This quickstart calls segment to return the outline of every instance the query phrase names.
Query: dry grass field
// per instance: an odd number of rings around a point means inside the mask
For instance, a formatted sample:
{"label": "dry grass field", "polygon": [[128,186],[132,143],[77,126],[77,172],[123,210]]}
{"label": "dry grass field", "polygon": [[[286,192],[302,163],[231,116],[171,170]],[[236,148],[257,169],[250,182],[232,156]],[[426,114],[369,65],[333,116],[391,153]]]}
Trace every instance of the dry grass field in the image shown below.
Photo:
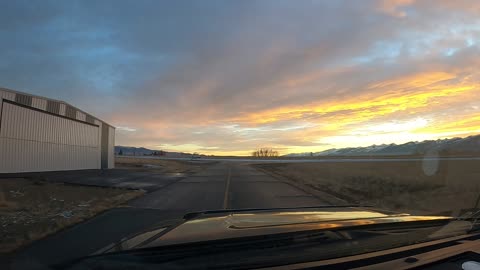
{"label": "dry grass field", "polygon": [[118,168],[148,168],[151,170],[167,173],[186,173],[188,174],[197,172],[212,164],[214,162],[191,161],[169,160],[151,158],[147,158],[129,157],[128,156],[122,157],[117,156],[115,159],[115,167]]}
{"label": "dry grass field", "polygon": [[[60,182],[45,181],[40,177],[32,177],[28,178],[3,178],[0,182],[0,254],[13,251],[34,241],[78,223],[91,218],[104,211],[120,205],[136,197],[143,195],[144,191],[117,188],[85,186]],[[130,157],[116,158],[116,167],[129,169],[135,171],[146,171],[154,173],[179,173],[188,175],[199,171],[212,163],[150,159]],[[68,178],[68,173],[64,176]],[[93,176],[98,178],[98,174]]]}
{"label": "dry grass field", "polygon": [[451,161],[426,160],[422,161],[357,162],[300,163],[270,164],[261,164],[253,165],[275,175],[279,175],[311,189],[318,190],[331,194],[350,203],[371,204],[385,209],[425,214],[442,213],[455,214],[456,210],[474,207],[480,195],[480,161],[476,160],[458,161]]}
{"label": "dry grass field", "polygon": [[9,252],[27,244],[92,217],[99,213],[128,201],[143,194],[143,192],[113,188],[103,188],[55,183],[17,178],[12,179],[1,179],[0,184],[0,253]]}

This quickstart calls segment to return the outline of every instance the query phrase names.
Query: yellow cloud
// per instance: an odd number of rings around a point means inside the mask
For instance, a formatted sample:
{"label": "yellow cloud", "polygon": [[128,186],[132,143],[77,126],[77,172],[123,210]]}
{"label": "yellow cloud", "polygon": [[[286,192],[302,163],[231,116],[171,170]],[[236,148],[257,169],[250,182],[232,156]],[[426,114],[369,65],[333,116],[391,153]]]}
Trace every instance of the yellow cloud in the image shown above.
{"label": "yellow cloud", "polygon": [[467,115],[463,115],[456,117],[458,119],[445,119],[438,124],[415,130],[420,133],[450,133],[454,134],[455,133],[469,135],[477,134],[480,130],[480,116],[477,112],[476,114]]}
{"label": "yellow cloud", "polygon": [[[414,113],[420,111],[432,111],[446,105],[455,100],[460,99],[468,99],[472,98],[472,93],[479,89],[478,85],[462,85],[464,84],[452,85],[445,82],[456,77],[452,74],[440,72],[434,72],[373,84],[368,87],[369,93],[362,96],[353,97],[346,100],[340,100],[327,103],[310,104],[305,106],[300,106],[282,107],[251,114],[233,120],[240,122],[253,125],[265,124],[307,117],[317,117],[324,122],[322,127],[329,130],[333,129],[337,129],[349,124],[367,121],[378,117],[385,116],[398,111],[406,111],[409,113]],[[385,93],[381,93],[385,88],[390,89]]]}
{"label": "yellow cloud", "polygon": [[[455,112],[445,115],[441,114],[454,107],[460,107],[477,99],[480,94],[480,83],[466,77],[458,77],[454,74],[443,72],[429,72],[373,83],[355,92],[360,94],[319,102],[314,102],[300,106],[283,106],[272,109],[240,115],[234,118],[222,119],[221,123],[232,127],[217,136],[231,136],[232,144],[238,144],[239,147],[225,149],[204,147],[217,145],[214,140],[201,145],[186,143],[182,145],[168,145],[168,149],[174,151],[196,152],[219,155],[249,155],[252,150],[265,144],[277,149],[283,154],[294,152],[315,152],[334,147],[363,146],[394,142],[399,143],[415,140],[435,139],[456,136],[466,136],[480,131],[480,114],[463,115]],[[144,123],[143,127],[149,130],[148,136],[161,135],[162,140],[173,141],[178,137],[178,133],[172,130],[169,123],[159,122],[155,118]],[[319,75],[317,73],[287,82],[295,87],[316,79]],[[185,125],[184,130],[189,131],[193,126]],[[207,127],[209,123],[202,123]],[[303,128],[291,128],[300,126]]]}

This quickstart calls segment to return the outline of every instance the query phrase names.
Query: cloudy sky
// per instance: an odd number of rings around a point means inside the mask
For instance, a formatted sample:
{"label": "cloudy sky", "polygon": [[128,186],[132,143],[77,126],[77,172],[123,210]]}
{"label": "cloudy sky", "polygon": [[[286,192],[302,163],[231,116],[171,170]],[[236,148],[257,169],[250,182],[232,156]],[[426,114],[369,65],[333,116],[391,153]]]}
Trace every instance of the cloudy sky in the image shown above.
{"label": "cloudy sky", "polygon": [[413,0],[345,1],[284,1],[280,0],[242,1],[213,0],[185,1],[70,1],[0,1],[0,86],[30,93],[64,100],[85,110],[117,127],[116,144],[180,151],[195,151],[207,154],[245,154],[258,147],[274,147],[282,153],[319,151],[331,148],[475,135],[480,131],[480,1]]}

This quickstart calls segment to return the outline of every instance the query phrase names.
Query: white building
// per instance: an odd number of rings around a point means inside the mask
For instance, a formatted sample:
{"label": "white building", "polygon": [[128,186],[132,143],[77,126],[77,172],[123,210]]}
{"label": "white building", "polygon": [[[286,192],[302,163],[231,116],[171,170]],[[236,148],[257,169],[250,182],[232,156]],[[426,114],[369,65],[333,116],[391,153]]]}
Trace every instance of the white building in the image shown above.
{"label": "white building", "polygon": [[9,173],[72,170],[93,169],[105,169],[114,167],[114,144],[115,128],[108,124],[67,103],[60,101],[32,95],[3,88],[0,88],[0,173]]}

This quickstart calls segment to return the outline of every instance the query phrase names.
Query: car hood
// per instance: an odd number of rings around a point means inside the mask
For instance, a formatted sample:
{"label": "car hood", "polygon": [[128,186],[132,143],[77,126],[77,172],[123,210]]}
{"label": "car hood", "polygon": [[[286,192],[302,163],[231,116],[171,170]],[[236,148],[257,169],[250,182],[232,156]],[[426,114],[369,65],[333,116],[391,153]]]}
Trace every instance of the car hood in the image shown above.
{"label": "car hood", "polygon": [[235,238],[314,230],[325,230],[368,225],[404,222],[443,220],[447,221],[453,218],[442,216],[415,216],[403,213],[397,213],[371,209],[366,207],[328,207],[326,208],[282,209],[260,210],[242,210],[214,211],[199,213],[187,214],[181,222],[159,227],[137,234],[132,237],[110,245],[96,252],[98,254],[133,249],[154,247]]}

